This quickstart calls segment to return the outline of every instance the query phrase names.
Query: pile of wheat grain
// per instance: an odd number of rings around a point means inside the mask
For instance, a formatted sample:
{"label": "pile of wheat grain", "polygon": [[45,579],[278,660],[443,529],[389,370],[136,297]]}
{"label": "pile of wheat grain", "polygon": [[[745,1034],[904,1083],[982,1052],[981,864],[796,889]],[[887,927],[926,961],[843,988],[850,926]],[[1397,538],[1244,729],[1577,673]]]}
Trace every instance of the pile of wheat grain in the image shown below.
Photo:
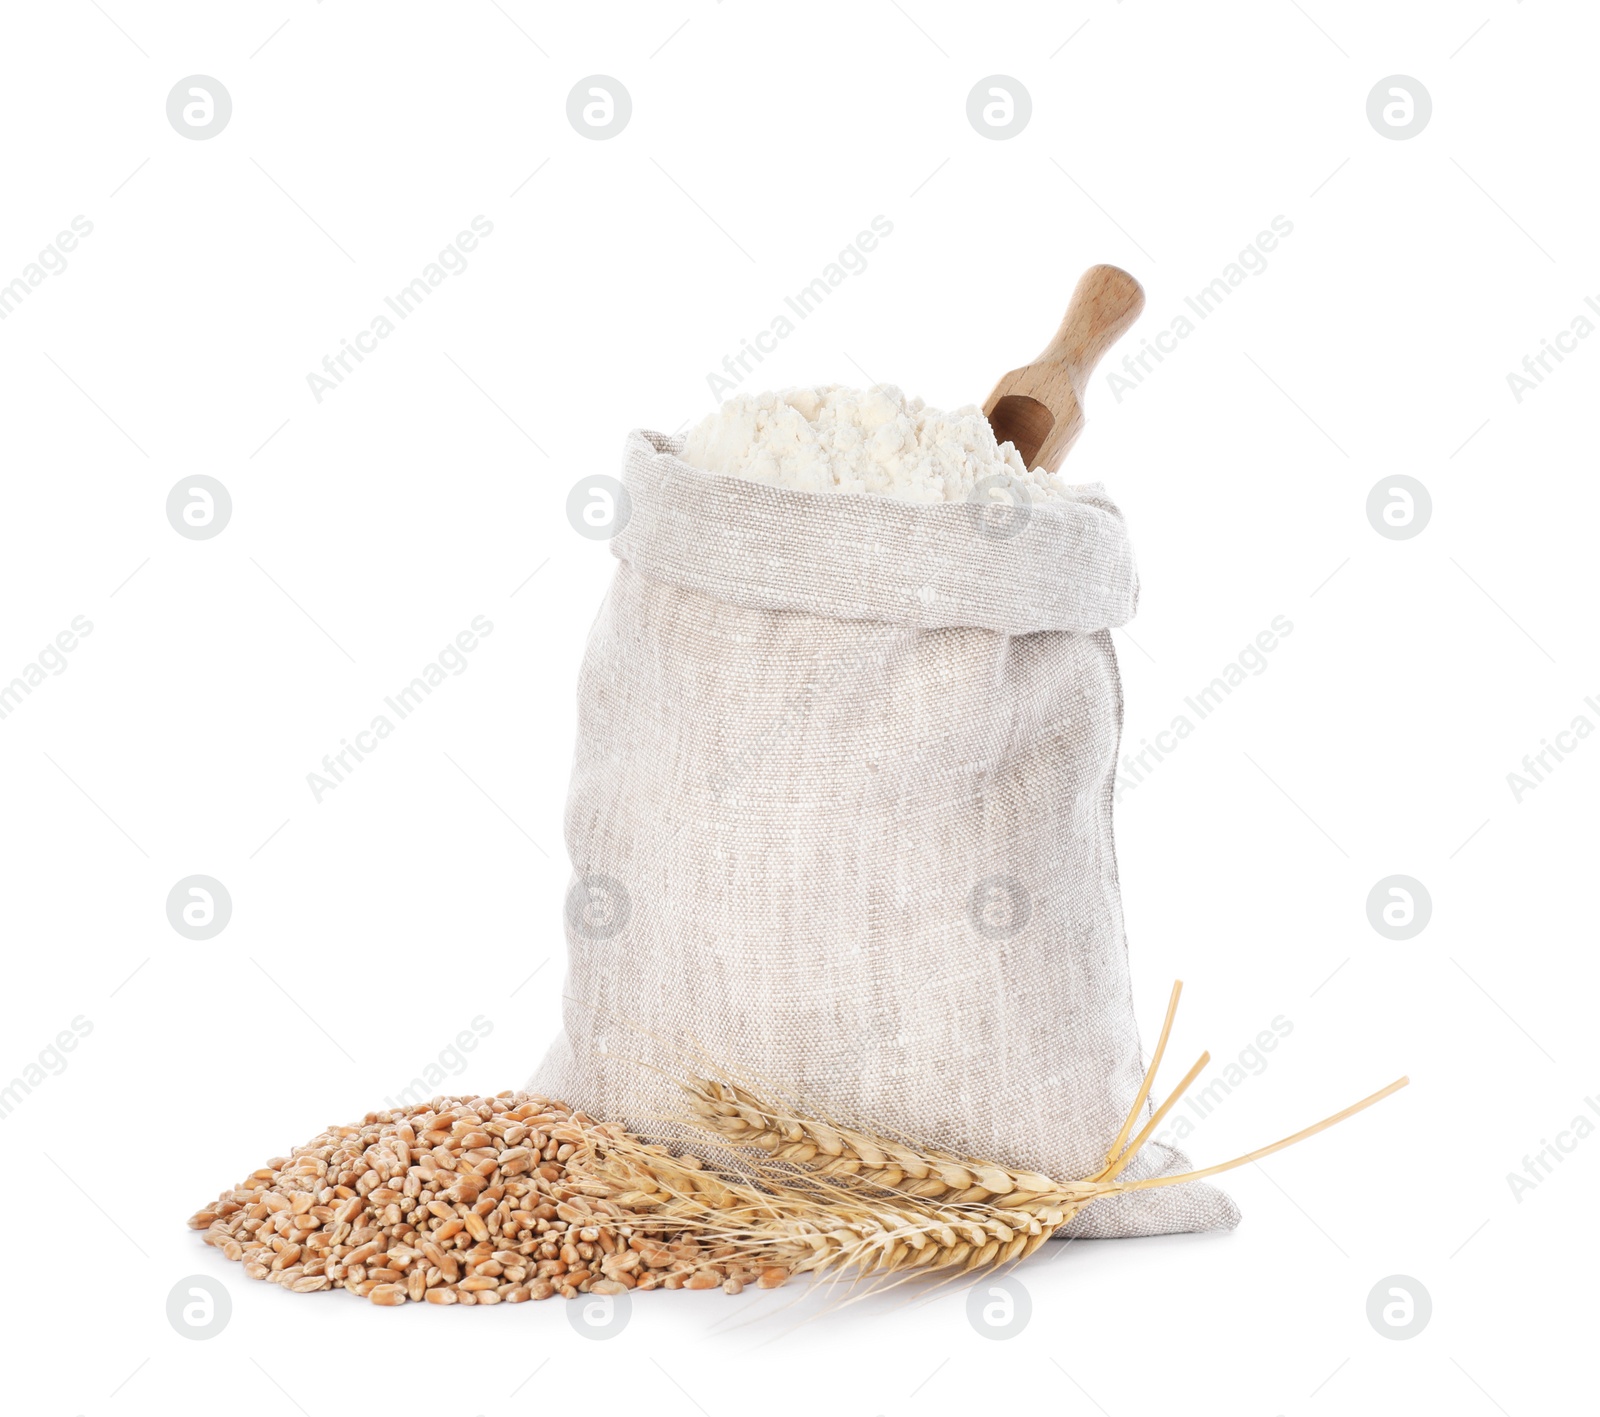
{"label": "pile of wheat grain", "polygon": [[437,1098],[429,1105],[369,1114],[357,1125],[331,1127],[289,1156],[273,1159],[188,1221],[248,1275],[303,1293],[343,1287],[376,1303],[492,1304],[652,1288],[720,1289],[738,1294],[747,1283],[770,1289],[784,1282],[788,1270],[729,1243],[717,1243],[695,1219],[668,1220],[618,1202],[618,1184],[596,1179],[596,1148],[609,1130],[558,1103],[519,1092],[489,1097]]}

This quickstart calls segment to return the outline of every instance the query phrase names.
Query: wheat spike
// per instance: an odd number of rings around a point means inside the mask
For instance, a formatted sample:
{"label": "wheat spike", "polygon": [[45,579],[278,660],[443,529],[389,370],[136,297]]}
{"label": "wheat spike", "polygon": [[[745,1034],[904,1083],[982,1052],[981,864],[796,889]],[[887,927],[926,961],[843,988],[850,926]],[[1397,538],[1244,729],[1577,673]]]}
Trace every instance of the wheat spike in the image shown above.
{"label": "wheat spike", "polygon": [[724,1079],[693,1078],[685,1085],[696,1124],[715,1132],[734,1146],[765,1152],[772,1160],[838,1179],[841,1183],[950,1203],[1013,1206],[1083,1203],[1099,1192],[1089,1183],[1112,1180],[1130,1163],[1211,1056],[1204,1054],[1130,1145],[1127,1139],[1149,1095],[1169,1040],[1183,986],[1181,980],[1174,983],[1163,1025],[1151,1061],[1125,1120],[1107,1152],[1105,1167],[1087,1182],[1065,1183],[1046,1176],[929,1148],[915,1147],[878,1134],[809,1117],[781,1101]]}
{"label": "wheat spike", "polygon": [[1105,1197],[1202,1179],[1291,1146],[1379,1101],[1407,1083],[1404,1078],[1317,1124],[1234,1160],[1190,1173],[1128,1181],[1120,1177],[1210,1059],[1205,1053],[1135,1134],[1167,1047],[1182,983],[1175,985],[1150,1067],[1098,1174],[1078,1179],[1061,1179],[929,1148],[811,1114],[804,1106],[727,1078],[692,1077],[685,1085],[694,1123],[721,1145],[738,1149],[752,1160],[741,1175],[715,1171],[698,1157],[645,1141],[618,1124],[599,1124],[578,1112],[560,1135],[578,1150],[567,1162],[569,1185],[605,1214],[624,1215],[635,1230],[748,1266],[885,1284],[923,1275],[948,1278],[1027,1257],[1086,1206]]}
{"label": "wheat spike", "polygon": [[695,1123],[714,1132],[734,1146],[760,1150],[773,1159],[849,1184],[955,1203],[981,1203],[1009,1195],[1054,1192],[1058,1183],[1038,1173],[1017,1170],[929,1148],[917,1148],[881,1135],[808,1117],[781,1102],[725,1080],[694,1078],[685,1084]]}
{"label": "wheat spike", "polygon": [[[901,1274],[957,1274],[1026,1258],[1086,1205],[1108,1196],[1187,1182],[1229,1170],[1297,1143],[1376,1103],[1408,1083],[1404,1077],[1365,1099],[1289,1137],[1225,1163],[1190,1173],[1125,1182],[1110,1176],[1071,1182],[1048,1181],[1021,1204],[939,1200],[903,1193],[863,1191],[855,1174],[835,1175],[803,1163],[762,1171],[755,1182],[710,1173],[696,1156],[672,1156],[664,1147],[644,1143],[618,1127],[595,1127],[586,1139],[586,1155],[568,1165],[593,1177],[597,1190],[671,1231],[695,1230],[704,1245],[719,1247],[753,1265],[777,1265],[792,1273],[839,1274],[852,1279]],[[786,1120],[806,1136],[869,1137],[811,1118],[791,1114]],[[1143,1131],[1106,1170],[1119,1169],[1142,1145]],[[712,1126],[712,1134],[726,1141],[727,1131]]]}
{"label": "wheat spike", "polygon": [[[727,1079],[692,1078],[685,1085],[695,1124],[735,1148],[764,1153],[771,1164],[755,1167],[759,1198],[782,1194],[791,1215],[813,1216],[818,1206],[833,1216],[852,1215],[852,1206],[865,1205],[867,1218],[854,1217],[849,1223],[869,1227],[847,1244],[839,1227],[816,1229],[837,1239],[834,1245],[804,1233],[815,1263],[805,1267],[851,1266],[869,1271],[877,1265],[882,1236],[898,1232],[883,1210],[889,1206],[913,1229],[949,1223],[949,1216],[1033,1215],[1045,1227],[1042,1239],[1094,1200],[1131,1191],[1185,1183],[1224,1172],[1301,1141],[1376,1103],[1408,1083],[1404,1077],[1341,1112],[1269,1146],[1218,1165],[1177,1175],[1128,1181],[1118,1179],[1210,1060],[1204,1052],[1135,1136],[1129,1136],[1147,1102],[1171,1034],[1183,985],[1176,981],[1156,1047],[1137,1094],[1099,1172],[1083,1179],[1063,1180],[909,1144],[870,1131],[810,1116],[799,1108]],[[987,1249],[988,1240],[968,1251],[960,1244],[932,1248],[906,1233],[891,1243],[896,1263],[942,1267],[963,1263]],[[1009,1251],[1016,1237],[999,1242]]]}
{"label": "wheat spike", "polygon": [[823,1175],[788,1183],[768,1177],[759,1186],[709,1173],[695,1156],[676,1156],[615,1129],[597,1128],[579,1168],[613,1191],[615,1203],[648,1214],[665,1228],[694,1225],[703,1233],[702,1244],[727,1247],[753,1265],[780,1265],[793,1273],[847,1272],[855,1276],[973,1269],[1023,1258],[1045,1243],[1077,1206],[1016,1210],[970,1204],[946,1205],[911,1196],[872,1197],[832,1186]]}

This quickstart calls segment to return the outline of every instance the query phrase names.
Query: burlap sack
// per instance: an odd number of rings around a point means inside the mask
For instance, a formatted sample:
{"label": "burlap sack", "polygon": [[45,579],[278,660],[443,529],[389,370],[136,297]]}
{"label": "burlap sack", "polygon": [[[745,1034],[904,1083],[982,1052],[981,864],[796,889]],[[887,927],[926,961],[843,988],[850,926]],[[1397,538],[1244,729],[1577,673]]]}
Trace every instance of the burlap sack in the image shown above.
{"label": "burlap sack", "polygon": [[[528,1086],[667,1141],[693,1135],[661,1120],[685,1111],[674,1085],[699,1047],[735,1075],[782,1082],[840,1121],[864,1122],[954,1152],[1074,1179],[1096,1171],[1142,1080],[1112,832],[1112,788],[1123,706],[1110,628],[1133,618],[1138,584],[1122,517],[1098,485],[1078,488],[1075,500],[987,515],[971,504],[913,504],[873,495],[812,494],[699,471],[676,458],[682,440],[638,431],[627,440],[622,478],[632,515],[610,544],[620,564],[589,641],[580,677],[578,740],[565,826],[575,876],[567,910],[568,967],[564,1029]],[[1201,1183],[1126,1195],[1091,1206],[1065,1234],[1123,1236],[1233,1227],[1239,1214],[1223,1193]],[[1187,1170],[1178,1151],[1151,1143],[1128,1178]]]}

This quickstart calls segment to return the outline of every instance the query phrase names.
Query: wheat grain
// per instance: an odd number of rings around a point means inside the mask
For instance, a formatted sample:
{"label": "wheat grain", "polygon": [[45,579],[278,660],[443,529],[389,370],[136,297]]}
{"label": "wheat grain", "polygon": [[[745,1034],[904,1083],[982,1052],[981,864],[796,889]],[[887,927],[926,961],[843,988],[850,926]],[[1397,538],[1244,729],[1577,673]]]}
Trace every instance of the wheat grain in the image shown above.
{"label": "wheat grain", "polygon": [[[719,1286],[763,1271],[734,1246],[715,1258],[707,1254],[700,1220],[640,1213],[620,1202],[597,1161],[612,1136],[627,1135],[542,1097],[508,1093],[491,1098],[439,1098],[425,1106],[367,1115],[359,1125],[330,1128],[286,1157],[275,1158],[190,1218],[190,1225],[253,1278],[268,1279],[301,1294],[342,1287],[385,1307],[424,1300],[439,1305],[512,1303],[587,1292],[615,1293],[638,1286],[637,1275],[651,1268],[682,1285],[703,1274]],[[715,1181],[706,1172],[704,1194],[716,1196]]]}

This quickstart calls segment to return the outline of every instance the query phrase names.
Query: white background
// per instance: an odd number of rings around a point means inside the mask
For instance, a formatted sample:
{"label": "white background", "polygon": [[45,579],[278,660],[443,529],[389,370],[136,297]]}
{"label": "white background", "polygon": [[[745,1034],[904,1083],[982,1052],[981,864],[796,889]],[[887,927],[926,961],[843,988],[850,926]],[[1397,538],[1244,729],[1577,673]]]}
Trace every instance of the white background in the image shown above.
{"label": "white background", "polygon": [[[0,1123],[0,1196],[13,1222],[4,1334],[44,1413],[486,1411],[643,1402],[659,1413],[957,1411],[961,1406],[1091,1414],[1557,1411],[1593,1335],[1597,1137],[1517,1200],[1507,1179],[1597,1096],[1591,808],[1600,744],[1590,738],[1518,803],[1505,776],[1600,693],[1592,623],[1595,339],[1518,402],[1505,377],[1598,298],[1593,12],[1577,3],[892,4],[320,4],[107,2],[6,8],[4,283],[81,213],[94,232],[0,324],[5,399],[0,681],[19,673],[78,614],[94,629],[0,726],[9,1008],[0,1072],[15,1077],[78,1015],[93,1032]],[[1294,232],[1142,385],[1118,398],[1101,370],[1067,475],[1106,482],[1130,520],[1144,580],[1140,616],[1120,646],[1130,746],[1153,734],[1278,614],[1295,628],[1247,683],[1119,804],[1119,854],[1141,1015],[1150,1038],[1174,976],[1188,981],[1172,1067],[1209,1046],[1221,1065],[1282,1014],[1294,1032],[1185,1144],[1202,1164],[1280,1136],[1409,1071],[1414,1086],[1343,1128],[1227,1179],[1246,1219],[1234,1234],[1053,1246],[1023,1270],[1033,1319],[1004,1345],[973,1330],[961,1291],[878,1300],[836,1314],[780,1294],[649,1296],[609,1347],[576,1335],[559,1301],[471,1313],[301,1297],[249,1281],[181,1226],[186,1214],[270,1156],[398,1091],[479,1014],[493,1025],[451,1090],[519,1086],[557,1023],[567,868],[560,838],[578,662],[612,559],[566,522],[571,484],[615,465],[629,427],[674,430],[712,408],[706,377],[880,213],[894,233],[746,385],[891,380],[943,407],[974,401],[1045,342],[1082,267],[1111,260],[1143,280],[1150,304],[1127,347],[1162,328],[1279,214]],[[319,804],[305,777],[478,614],[494,624],[468,665]],[[494,231],[413,317],[319,404],[305,379],[480,213]],[[166,921],[167,891],[194,872],[226,883],[234,916],[213,941],[184,940]],[[165,520],[168,489],[199,473],[228,486],[233,519],[215,540],[184,540]],[[188,1342],[166,1320],[168,1290],[194,1273],[227,1285],[234,1315],[214,1341]],[[628,87],[634,116],[615,140],[587,141],[566,120],[568,90],[597,72]],[[1414,540],[1386,540],[1366,520],[1368,490],[1399,473],[1430,489],[1433,519]],[[1425,883],[1434,911],[1423,933],[1397,943],[1367,923],[1367,892],[1397,872]],[[967,122],[967,92],[993,73],[1019,79],[1034,101],[1025,132],[992,142]],[[166,119],[167,92],[194,73],[226,85],[234,113],[218,137],[189,142]],[[1367,121],[1368,91],[1395,73],[1420,79],[1434,102],[1426,130],[1394,142]],[[1431,1324],[1406,1342],[1368,1324],[1368,1291],[1398,1273],[1432,1295]]]}

